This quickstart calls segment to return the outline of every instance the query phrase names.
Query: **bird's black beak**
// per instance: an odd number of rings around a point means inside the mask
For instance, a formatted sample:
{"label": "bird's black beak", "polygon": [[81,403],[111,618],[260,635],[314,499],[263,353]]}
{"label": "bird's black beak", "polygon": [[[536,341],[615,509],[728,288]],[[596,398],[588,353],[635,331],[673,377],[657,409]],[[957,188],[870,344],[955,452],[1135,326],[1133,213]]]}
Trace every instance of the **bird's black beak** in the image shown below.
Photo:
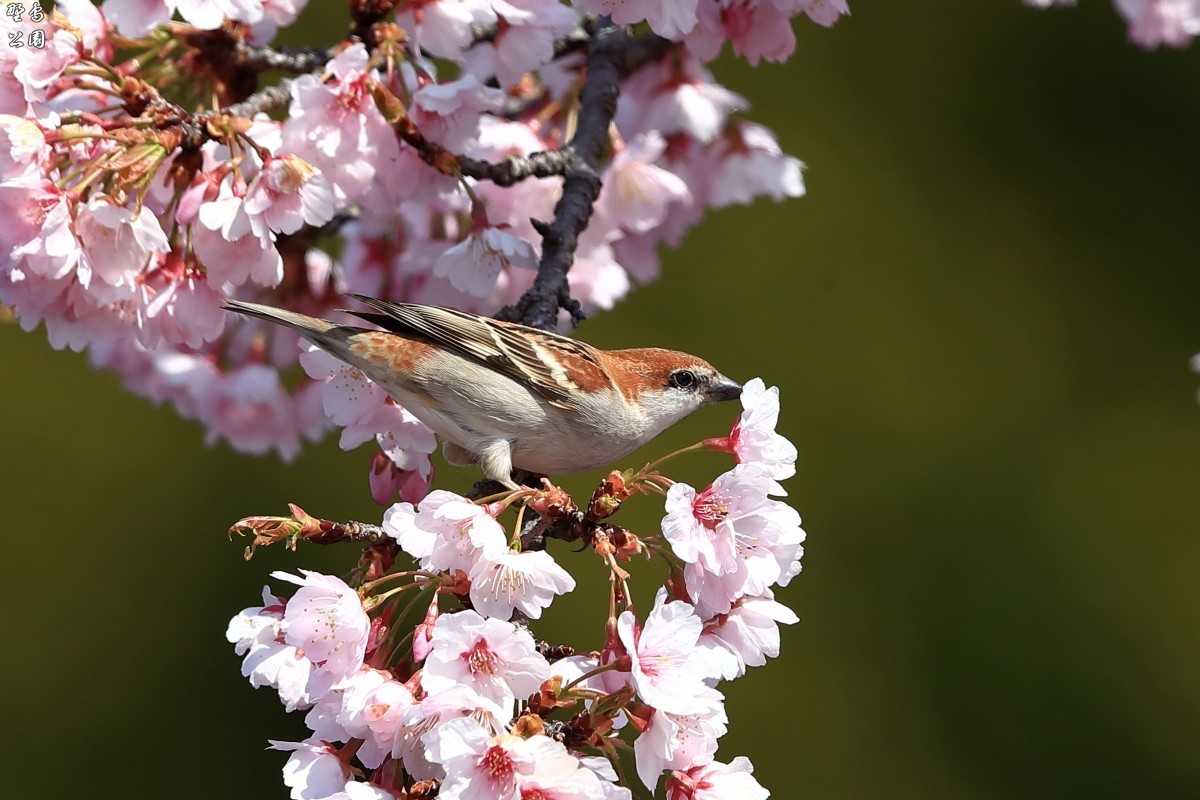
{"label": "bird's black beak", "polygon": [[704,392],[706,401],[710,403],[738,399],[742,393],[742,386],[735,382],[723,376],[719,376],[706,387]]}

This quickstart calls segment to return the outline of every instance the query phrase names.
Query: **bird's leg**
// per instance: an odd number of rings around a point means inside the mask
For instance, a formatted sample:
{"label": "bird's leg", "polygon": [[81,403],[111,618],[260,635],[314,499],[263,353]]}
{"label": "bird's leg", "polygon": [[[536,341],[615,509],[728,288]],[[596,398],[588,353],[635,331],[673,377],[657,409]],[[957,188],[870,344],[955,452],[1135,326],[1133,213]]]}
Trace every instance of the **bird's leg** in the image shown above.
{"label": "bird's leg", "polygon": [[[479,464],[487,477],[482,483],[498,484],[500,489],[516,490],[522,487],[512,477],[510,442],[506,440],[495,440],[489,443],[478,456],[470,451],[446,439],[442,446],[442,452],[447,461],[454,466],[466,466]],[[496,493],[495,491],[488,491],[477,496],[481,497]]]}
{"label": "bird's leg", "polygon": [[542,481],[548,477],[539,473],[519,468],[514,468],[511,476],[513,481],[522,486],[533,488],[542,488]]}
{"label": "bird's leg", "polygon": [[512,478],[513,467],[512,462],[512,442],[507,439],[494,439],[486,443],[477,455],[478,462],[486,476],[501,483],[507,488],[515,490],[521,488]]}

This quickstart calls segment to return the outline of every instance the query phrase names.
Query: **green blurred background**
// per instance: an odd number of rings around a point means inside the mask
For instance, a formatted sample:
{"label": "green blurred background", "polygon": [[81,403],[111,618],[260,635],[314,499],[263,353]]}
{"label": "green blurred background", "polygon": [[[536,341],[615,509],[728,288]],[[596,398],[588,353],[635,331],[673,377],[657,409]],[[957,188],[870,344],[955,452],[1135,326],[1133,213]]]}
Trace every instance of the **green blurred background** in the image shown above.
{"label": "green blurred background", "polygon": [[[782,430],[800,447],[799,474],[788,485],[810,535],[804,573],[780,594],[803,618],[784,634],[784,656],[728,687],[731,728],[719,756],[749,755],[776,798],[1194,798],[1200,796],[1200,649],[1197,645],[1200,415],[1189,358],[1200,349],[1200,145],[1200,49],[1146,53],[1126,43],[1124,25],[1107,2],[1041,13],[1011,1],[859,2],[832,31],[800,23],[798,52],[789,64],[753,69],[726,57],[717,76],[753,101],[752,117],[777,131],[785,149],[809,163],[807,199],[716,213],[665,259],[665,277],[578,331],[599,346],[665,345],[701,353],[739,379],[760,375],[783,390]],[[283,798],[282,754],[260,752],[268,739],[303,735],[272,694],[248,687],[222,634],[229,615],[254,602],[271,568],[348,569],[352,549],[264,550],[249,564],[224,529],[242,515],[281,512],[291,500],[326,518],[378,520],[365,483],[367,452],[341,453],[330,440],[290,466],[204,447],[200,428],[124,392],[114,378],[10,325],[1,326],[6,578],[4,582],[7,797]],[[538,630],[568,640],[603,616],[601,594],[579,592]],[[726,406],[689,418],[652,451],[724,432],[734,411]],[[727,464],[713,453],[682,462],[677,477],[703,483]],[[625,522],[652,531],[657,508],[643,499]],[[464,489],[474,475],[444,469],[442,485]],[[601,577],[596,561],[578,555],[571,569]]]}

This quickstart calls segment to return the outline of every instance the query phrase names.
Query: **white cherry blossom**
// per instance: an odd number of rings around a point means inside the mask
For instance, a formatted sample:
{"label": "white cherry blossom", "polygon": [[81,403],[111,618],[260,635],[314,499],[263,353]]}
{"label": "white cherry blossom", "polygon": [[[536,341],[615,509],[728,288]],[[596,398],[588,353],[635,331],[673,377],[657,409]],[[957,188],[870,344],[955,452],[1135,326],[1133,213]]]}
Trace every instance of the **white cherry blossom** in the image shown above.
{"label": "white cherry blossom", "polygon": [[465,610],[457,613],[441,615],[433,627],[432,649],[425,663],[422,686],[432,694],[460,683],[503,708],[511,707],[514,701],[532,695],[550,674],[550,668],[545,658],[537,652],[532,635],[508,622],[497,619],[486,619],[473,611]]}
{"label": "white cherry blossom", "polygon": [[649,705],[657,709],[680,714],[695,713],[703,704],[699,698],[704,676],[700,660],[696,657],[695,646],[702,629],[702,623],[692,606],[681,601],[667,602],[665,590],[660,590],[644,625],[639,625],[631,611],[621,613],[617,624],[618,634],[632,661],[631,678],[638,695]]}
{"label": "white cherry blossom", "polygon": [[516,552],[506,548],[497,554],[483,557],[476,562],[469,575],[471,582],[470,595],[474,608],[484,616],[507,620],[517,611],[529,618],[538,619],[556,596],[572,591],[575,587],[575,580],[545,551]]}
{"label": "white cherry blossom", "polygon": [[302,569],[302,577],[279,571],[273,572],[272,576],[301,586],[285,607],[282,629],[285,641],[302,650],[317,666],[310,685],[333,686],[357,672],[363,663],[370,622],[358,593],[338,578]]}

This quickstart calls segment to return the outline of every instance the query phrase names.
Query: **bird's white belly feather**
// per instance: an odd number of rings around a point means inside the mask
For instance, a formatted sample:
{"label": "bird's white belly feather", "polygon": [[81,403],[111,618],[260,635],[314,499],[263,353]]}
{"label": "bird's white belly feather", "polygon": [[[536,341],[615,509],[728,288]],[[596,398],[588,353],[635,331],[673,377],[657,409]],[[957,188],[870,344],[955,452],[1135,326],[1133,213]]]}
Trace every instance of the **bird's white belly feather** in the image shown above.
{"label": "bird's white belly feather", "polygon": [[[421,364],[420,370],[408,376],[371,368],[370,364],[359,365],[396,400],[439,436],[476,455],[498,439],[510,443],[513,466],[534,472],[552,474],[579,472],[612,465],[660,432],[647,429],[644,417],[624,402],[615,402],[607,389],[602,396],[580,399],[583,409],[564,409],[550,404],[548,400],[527,387],[488,368],[446,352]],[[586,420],[595,420],[595,426],[586,425]],[[620,410],[614,420],[613,408]]]}

